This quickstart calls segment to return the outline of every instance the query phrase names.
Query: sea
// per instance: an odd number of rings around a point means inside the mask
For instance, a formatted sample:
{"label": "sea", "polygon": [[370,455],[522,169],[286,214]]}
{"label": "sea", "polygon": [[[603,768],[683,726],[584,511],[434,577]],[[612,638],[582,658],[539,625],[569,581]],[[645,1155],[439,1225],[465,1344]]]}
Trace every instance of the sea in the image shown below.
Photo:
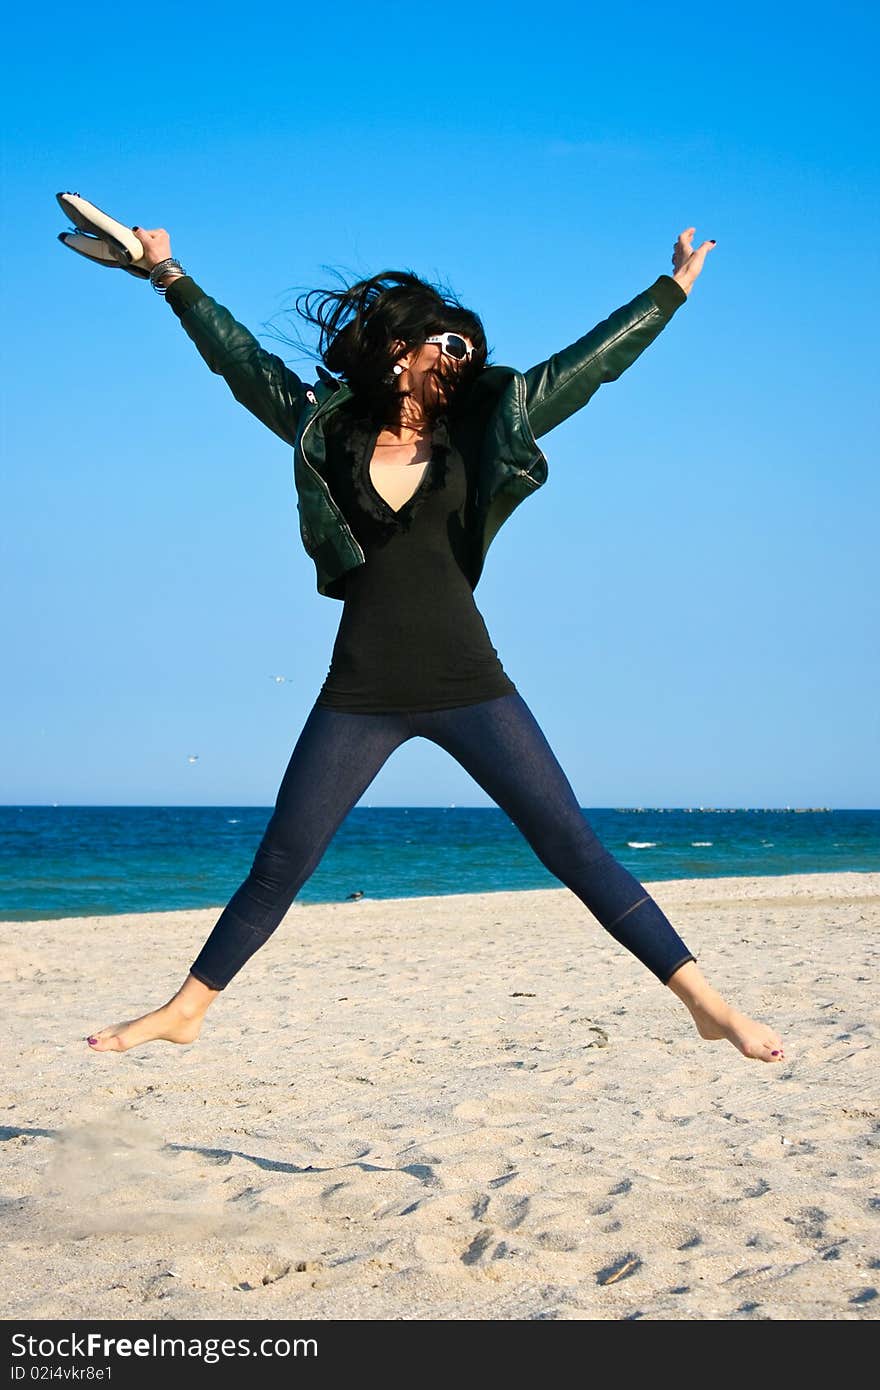
{"label": "sea", "polygon": [[[269,807],[11,805],[0,807],[0,920],[16,921],[223,906],[247,875],[273,809]],[[706,806],[697,808],[587,808],[582,812],[603,844],[641,881],[880,870],[880,810],[785,807],[744,809]],[[499,807],[356,807],[349,813],[295,901],[311,903],[560,887],[514,824]]]}

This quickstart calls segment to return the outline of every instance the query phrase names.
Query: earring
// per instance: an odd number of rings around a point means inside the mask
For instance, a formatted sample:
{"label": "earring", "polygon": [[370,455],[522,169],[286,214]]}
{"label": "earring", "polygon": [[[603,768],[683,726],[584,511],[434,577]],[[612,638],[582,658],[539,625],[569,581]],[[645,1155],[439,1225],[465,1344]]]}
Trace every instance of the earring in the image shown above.
{"label": "earring", "polygon": [[400,375],[405,370],[399,363],[395,363],[393,367],[393,371],[394,375]]}

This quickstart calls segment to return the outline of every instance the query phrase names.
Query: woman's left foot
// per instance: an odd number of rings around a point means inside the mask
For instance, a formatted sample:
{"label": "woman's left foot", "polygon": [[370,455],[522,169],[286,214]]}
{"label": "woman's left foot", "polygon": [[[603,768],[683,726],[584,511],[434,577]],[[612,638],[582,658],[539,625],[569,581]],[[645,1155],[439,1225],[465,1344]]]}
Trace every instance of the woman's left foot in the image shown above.
{"label": "woman's left foot", "polygon": [[717,1002],[710,997],[699,1003],[691,1002],[686,1003],[701,1037],[708,1040],[728,1039],[746,1057],[767,1062],[780,1062],[785,1060],[783,1042],[777,1033],[767,1025],[755,1021],[731,1007],[718,996]]}

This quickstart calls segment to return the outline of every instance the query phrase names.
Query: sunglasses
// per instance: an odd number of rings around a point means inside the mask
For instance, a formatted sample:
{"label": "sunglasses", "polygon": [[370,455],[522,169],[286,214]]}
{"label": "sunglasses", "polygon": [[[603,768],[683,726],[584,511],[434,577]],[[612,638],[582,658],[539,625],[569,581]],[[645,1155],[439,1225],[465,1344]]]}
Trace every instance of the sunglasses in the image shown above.
{"label": "sunglasses", "polygon": [[461,335],[454,332],[446,332],[426,338],[426,344],[440,344],[443,353],[457,360],[466,360],[473,356],[475,350],[468,340]]}

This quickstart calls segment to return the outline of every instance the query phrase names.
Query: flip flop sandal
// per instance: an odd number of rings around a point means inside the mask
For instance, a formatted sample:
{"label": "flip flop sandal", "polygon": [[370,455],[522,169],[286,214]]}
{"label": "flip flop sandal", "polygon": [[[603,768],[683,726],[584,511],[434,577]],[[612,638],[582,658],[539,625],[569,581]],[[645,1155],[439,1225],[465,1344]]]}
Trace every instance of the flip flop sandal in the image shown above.
{"label": "flip flop sandal", "polygon": [[58,238],[63,244],[97,264],[113,268],[121,268],[142,279],[149,279],[150,270],[138,264],[143,258],[145,248],[130,228],[105,213],[95,205],[74,192],[58,192],[56,197],[62,210],[80,231],[59,233]]}

